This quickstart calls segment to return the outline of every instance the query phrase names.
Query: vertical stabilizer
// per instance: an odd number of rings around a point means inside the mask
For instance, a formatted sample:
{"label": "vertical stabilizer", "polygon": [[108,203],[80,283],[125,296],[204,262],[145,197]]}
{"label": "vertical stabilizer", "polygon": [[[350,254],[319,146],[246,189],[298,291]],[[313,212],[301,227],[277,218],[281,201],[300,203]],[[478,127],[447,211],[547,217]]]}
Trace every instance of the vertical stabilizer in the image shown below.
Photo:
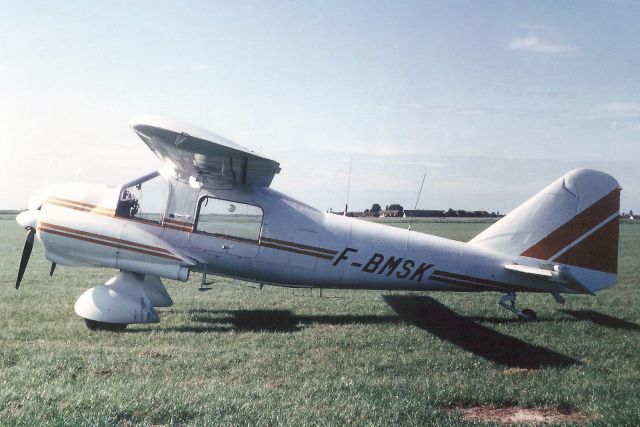
{"label": "vertical stabilizer", "polygon": [[617,272],[618,244],[618,226],[620,195],[621,188],[615,178],[605,173],[586,169],[577,169],[566,174],[551,184],[496,223],[472,239],[469,243],[483,246],[502,253],[544,261],[551,264],[562,264],[599,273],[607,273],[609,277],[604,284],[601,280],[591,288],[599,288],[614,283]]}

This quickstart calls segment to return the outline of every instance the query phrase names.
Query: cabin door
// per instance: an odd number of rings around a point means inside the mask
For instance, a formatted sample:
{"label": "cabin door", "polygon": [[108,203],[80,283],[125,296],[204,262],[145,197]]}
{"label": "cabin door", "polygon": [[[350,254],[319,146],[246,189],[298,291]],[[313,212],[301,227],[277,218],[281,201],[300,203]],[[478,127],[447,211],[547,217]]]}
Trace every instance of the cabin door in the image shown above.
{"label": "cabin door", "polygon": [[240,257],[255,257],[259,251],[259,241],[262,225],[263,213],[260,207],[244,203],[216,198],[211,196],[204,196],[199,201],[194,230],[189,237],[191,244],[206,253],[214,255],[223,253]]}

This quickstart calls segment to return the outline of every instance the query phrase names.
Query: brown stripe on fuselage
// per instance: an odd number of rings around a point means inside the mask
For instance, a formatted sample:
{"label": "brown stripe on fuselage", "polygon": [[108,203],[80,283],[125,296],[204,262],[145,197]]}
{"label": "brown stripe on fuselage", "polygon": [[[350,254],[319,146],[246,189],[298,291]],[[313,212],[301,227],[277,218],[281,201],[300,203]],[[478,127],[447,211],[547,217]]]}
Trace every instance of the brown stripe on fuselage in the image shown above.
{"label": "brown stripe on fuselage", "polygon": [[190,222],[179,221],[177,220],[164,218],[162,222],[163,227],[175,230],[181,231],[192,232],[194,224]]}
{"label": "brown stripe on fuselage", "polygon": [[618,260],[619,218],[616,217],[609,222],[577,244],[553,260],[557,262],[590,269],[610,273],[617,274]]}
{"label": "brown stripe on fuselage", "polygon": [[332,256],[332,257],[338,253],[338,251],[307,245],[293,242],[289,242],[271,238],[263,237],[260,242],[267,242],[275,244],[283,245],[305,250],[314,251],[324,253]]}
{"label": "brown stripe on fuselage", "polygon": [[520,255],[545,260],[549,260],[551,257],[608,218],[619,210],[620,192],[620,188],[614,190],[602,198],[561,226],[544,238],[523,252]]}
{"label": "brown stripe on fuselage", "polygon": [[[294,242],[290,242],[266,237],[261,237],[260,241],[238,237],[215,233],[209,233],[201,231],[193,231],[193,223],[179,221],[171,219],[164,219],[162,224],[155,221],[139,218],[129,218],[114,216],[114,212],[98,206],[64,199],[50,197],[49,199],[58,199],[59,201],[48,200],[48,203],[67,208],[87,212],[110,216],[117,219],[142,223],[154,226],[158,226],[184,232],[195,232],[210,236],[242,243],[256,245],[279,250],[331,260],[339,252],[335,250],[317,247]],[[77,229],[72,231],[79,232]]]}
{"label": "brown stripe on fuselage", "polygon": [[172,219],[164,219],[163,221],[164,223],[168,223],[179,226],[185,227],[189,227],[189,228],[193,227],[193,223],[192,222],[180,221]]}
{"label": "brown stripe on fuselage", "polygon": [[165,228],[186,232],[193,232],[192,227],[188,227],[178,226],[170,224],[166,224],[164,221],[162,225]]}
{"label": "brown stripe on fuselage", "polygon": [[174,256],[162,253],[126,246],[122,246],[115,242],[111,242],[83,236],[69,233],[54,229],[45,227],[41,225],[37,227],[39,231],[58,235],[64,237],[70,238],[87,242],[115,248],[139,253],[164,258],[182,262],[183,260]]}
{"label": "brown stripe on fuselage", "polygon": [[259,245],[259,244],[258,240],[239,237],[227,235],[226,234],[214,233],[205,232],[199,231],[198,234],[203,234],[222,239],[234,241],[242,243],[250,244],[255,245]]}
{"label": "brown stripe on fuselage", "polygon": [[334,255],[330,255],[322,253],[316,252],[308,251],[287,246],[283,246],[268,242],[261,241],[260,246],[289,252],[321,258],[329,260],[333,259]]}
{"label": "brown stripe on fuselage", "polygon": [[98,207],[97,205],[80,202],[67,199],[60,198],[58,197],[50,196],[49,195],[48,200],[75,205],[84,207],[92,209]]}
{"label": "brown stripe on fuselage", "polygon": [[89,212],[94,213],[105,216],[114,216],[114,211],[107,208],[99,207],[96,206],[92,208],[80,206],[54,200],[47,200],[46,203],[57,206],[84,212]]}
{"label": "brown stripe on fuselage", "polygon": [[[337,251],[333,251],[325,249],[321,249],[325,252],[319,252],[321,251],[299,249],[298,247],[309,247],[309,246],[291,242],[277,241],[279,240],[262,237],[260,241],[238,237],[215,233],[199,232],[199,233],[222,239],[228,240],[270,248],[304,255],[312,256],[329,260],[333,258]],[[325,253],[327,252],[333,252],[333,254]],[[274,242],[283,242],[282,244]]]}
{"label": "brown stripe on fuselage", "polygon": [[44,223],[40,223],[42,226],[64,232],[77,234],[80,235],[104,240],[116,243],[133,246],[165,253],[167,254],[171,254],[171,252],[163,248],[147,245],[131,241],[116,238],[80,230],[43,222]]}
{"label": "brown stripe on fuselage", "polygon": [[506,291],[506,288],[480,284],[467,281],[462,281],[445,277],[439,277],[435,275],[432,275],[428,278],[431,280],[437,281],[449,284],[479,291]]}
{"label": "brown stripe on fuselage", "polygon": [[453,279],[479,283],[492,286],[499,288],[504,288],[508,290],[515,288],[525,289],[532,292],[541,292],[540,290],[530,287],[503,282],[480,278],[472,276],[465,275],[443,271],[436,270],[433,274],[434,275],[442,276]]}

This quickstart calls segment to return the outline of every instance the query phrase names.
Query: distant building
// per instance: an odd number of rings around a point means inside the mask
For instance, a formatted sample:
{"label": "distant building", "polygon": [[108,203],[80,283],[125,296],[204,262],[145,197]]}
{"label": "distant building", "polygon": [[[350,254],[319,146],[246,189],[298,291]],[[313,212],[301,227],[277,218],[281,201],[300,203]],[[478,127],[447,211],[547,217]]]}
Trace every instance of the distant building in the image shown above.
{"label": "distant building", "polygon": [[382,217],[400,217],[401,215],[401,211],[399,210],[383,210],[379,212],[379,216]]}
{"label": "distant building", "polygon": [[[385,218],[383,217],[428,218],[461,217],[462,218],[498,218],[502,216],[499,212],[477,211],[456,210],[450,209],[446,211],[444,210],[429,210],[425,209],[407,210],[385,209],[378,212],[373,212],[368,209],[364,211],[353,211],[347,212],[346,216],[351,217],[362,217],[366,218],[379,217]],[[334,211],[330,208],[328,212],[340,215],[344,215],[344,211]]]}

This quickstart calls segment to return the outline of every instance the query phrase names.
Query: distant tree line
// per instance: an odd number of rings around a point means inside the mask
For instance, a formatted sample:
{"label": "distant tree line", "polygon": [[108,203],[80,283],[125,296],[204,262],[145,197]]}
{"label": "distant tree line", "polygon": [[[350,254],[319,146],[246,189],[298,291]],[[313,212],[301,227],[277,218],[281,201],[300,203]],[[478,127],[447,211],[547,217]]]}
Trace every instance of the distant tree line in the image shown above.
{"label": "distant tree line", "polygon": [[489,218],[501,216],[499,212],[478,211],[456,210],[451,208],[447,210],[427,210],[423,209],[409,210],[405,210],[402,205],[396,203],[388,205],[383,209],[379,203],[374,203],[370,209],[367,209],[363,212],[347,212],[347,216],[366,217],[454,217],[477,218]]}
{"label": "distant tree line", "polygon": [[460,217],[483,218],[501,217],[500,212],[490,212],[482,210],[471,211],[463,210],[455,210],[451,208],[446,211],[442,210],[406,210],[405,212],[407,217]]}

